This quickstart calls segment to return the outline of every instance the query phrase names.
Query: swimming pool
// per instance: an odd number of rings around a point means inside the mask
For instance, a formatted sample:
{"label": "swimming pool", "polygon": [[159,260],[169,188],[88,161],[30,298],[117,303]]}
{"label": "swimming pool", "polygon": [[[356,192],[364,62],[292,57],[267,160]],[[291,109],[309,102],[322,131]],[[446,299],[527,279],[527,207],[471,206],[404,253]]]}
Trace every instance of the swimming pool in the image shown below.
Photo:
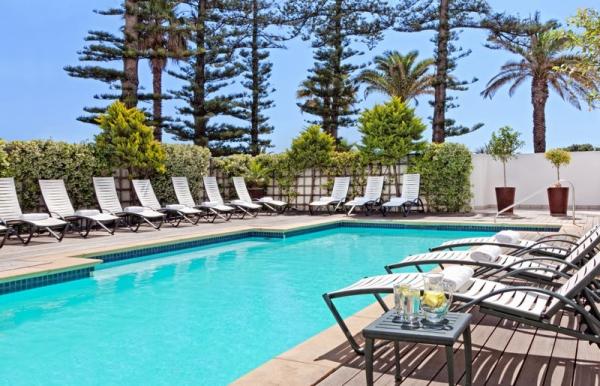
{"label": "swimming pool", "polygon": [[[185,384],[223,385],[335,323],[321,298],[322,293],[348,284],[363,276],[383,273],[384,265],[453,238],[486,235],[490,232],[443,231],[415,229],[336,228],[281,239],[267,238],[250,238],[153,255],[100,266],[90,278],[0,296],[0,362],[2,383],[13,385],[73,385],[142,384],[146,385]],[[371,297],[341,299],[338,303],[346,316],[373,302]]]}

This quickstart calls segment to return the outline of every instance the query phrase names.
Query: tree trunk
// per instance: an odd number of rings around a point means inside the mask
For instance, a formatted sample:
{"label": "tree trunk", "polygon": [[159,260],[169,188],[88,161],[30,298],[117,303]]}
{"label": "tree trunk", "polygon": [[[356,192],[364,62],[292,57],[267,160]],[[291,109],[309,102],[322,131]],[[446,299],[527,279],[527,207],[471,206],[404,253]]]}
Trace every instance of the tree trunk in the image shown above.
{"label": "tree trunk", "polygon": [[449,0],[440,0],[439,15],[439,26],[437,40],[436,67],[436,74],[434,88],[434,108],[432,128],[433,130],[432,141],[436,143],[443,143],[445,140],[445,122],[447,81],[448,63],[448,47],[450,35],[449,14]]}
{"label": "tree trunk", "polygon": [[252,44],[251,48],[252,74],[252,90],[251,113],[250,144],[250,153],[257,156],[260,152],[259,137],[259,116],[260,86],[259,47],[258,34],[259,30],[258,19],[258,0],[253,0],[252,5]]}
{"label": "tree trunk", "polygon": [[545,114],[545,108],[548,97],[549,96],[548,87],[546,80],[542,78],[534,77],[532,84],[533,123],[533,137],[534,153],[543,153],[546,149],[546,141],[545,137],[546,133]]}
{"label": "tree trunk", "polygon": [[153,117],[154,133],[154,137],[157,141],[162,142],[162,79],[163,63],[160,58],[153,58],[151,61],[152,74],[153,78],[152,82],[153,88]]}
{"label": "tree trunk", "polygon": [[198,6],[195,32],[196,36],[196,50],[194,67],[194,88],[193,93],[194,125],[195,130],[194,135],[194,145],[208,147],[208,141],[206,129],[207,123],[206,117],[205,94],[205,84],[206,80],[205,75],[205,21],[207,9],[206,8],[206,0],[198,0]]}
{"label": "tree trunk", "polygon": [[342,0],[336,0],[335,7],[335,13],[333,17],[334,27],[334,36],[333,38],[335,54],[333,56],[333,61],[332,65],[333,69],[333,83],[331,99],[330,122],[329,134],[333,136],[337,143],[339,141],[338,137],[339,121],[340,98],[342,98],[342,90],[344,86],[344,78],[342,72],[343,43],[342,34]]}
{"label": "tree trunk", "polygon": [[124,73],[121,85],[121,101],[129,108],[136,107],[138,100],[137,96],[139,83],[138,74],[138,29],[137,0],[125,0],[125,11],[124,42],[123,69]]}

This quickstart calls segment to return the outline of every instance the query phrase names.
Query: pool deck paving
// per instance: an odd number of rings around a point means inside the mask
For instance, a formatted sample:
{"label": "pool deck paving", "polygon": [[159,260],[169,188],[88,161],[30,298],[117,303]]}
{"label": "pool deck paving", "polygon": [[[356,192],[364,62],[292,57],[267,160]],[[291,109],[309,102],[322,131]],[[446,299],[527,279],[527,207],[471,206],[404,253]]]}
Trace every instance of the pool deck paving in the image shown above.
{"label": "pool deck paving", "polygon": [[[251,230],[276,230],[281,231],[339,221],[383,221],[432,224],[446,224],[486,225],[493,224],[494,216],[492,210],[469,215],[446,215],[414,214],[407,218],[396,216],[333,215],[311,216],[300,214],[272,216],[261,215],[256,218],[234,219],[228,222],[201,223],[196,226],[184,224],[177,228],[165,224],[159,232],[143,226],[137,234],[124,229],[112,236],[96,230],[85,240],[74,234],[69,235],[60,243],[49,237],[35,237],[29,246],[23,246],[15,240],[9,240],[0,251],[0,283],[25,278],[88,267],[102,262],[94,256],[112,251],[137,248]],[[475,312],[472,325],[474,365],[474,385],[562,385],[577,386],[600,385],[600,348],[572,338],[543,331]],[[339,328],[335,325],[264,364],[236,381],[236,385],[365,385],[364,361],[351,350]],[[391,348],[382,348],[376,353],[375,369],[376,385],[430,385],[447,384],[443,347],[410,344],[402,346],[403,382],[395,383],[393,375],[393,360]],[[600,223],[600,211],[580,211],[573,226],[571,217],[553,217],[539,210],[519,210],[516,216],[500,218],[497,223],[504,225],[525,225],[562,226],[565,231],[576,233]],[[374,304],[346,319],[351,331],[358,333],[381,314],[379,306]],[[460,341],[455,347],[457,351],[455,376],[457,380],[464,374]],[[567,315],[562,315],[561,323],[572,323]]]}

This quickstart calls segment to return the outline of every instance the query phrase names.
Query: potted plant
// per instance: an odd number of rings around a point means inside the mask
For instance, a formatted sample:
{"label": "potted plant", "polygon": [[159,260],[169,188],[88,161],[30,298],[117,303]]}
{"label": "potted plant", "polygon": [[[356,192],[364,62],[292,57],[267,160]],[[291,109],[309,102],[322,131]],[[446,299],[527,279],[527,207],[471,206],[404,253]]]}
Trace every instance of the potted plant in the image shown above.
{"label": "potted plant", "polygon": [[557,182],[551,187],[547,188],[550,213],[553,215],[566,215],[568,206],[569,188],[567,187],[562,187],[560,183],[560,170],[561,166],[568,165],[571,160],[571,156],[569,152],[561,149],[553,149],[545,152],[545,158],[552,163],[552,165],[556,168],[557,174]]}
{"label": "potted plant", "polygon": [[[502,162],[503,168],[503,187],[495,187],[497,206],[498,212],[514,204],[516,188],[507,186],[506,169],[506,165],[509,160],[515,157],[517,150],[523,146],[524,142],[520,140],[520,133],[514,130],[510,126],[506,126],[499,129],[497,133],[494,132],[487,146],[487,152],[496,160]],[[513,214],[513,208],[509,208],[504,213]]]}
{"label": "potted plant", "polygon": [[248,170],[245,176],[245,179],[249,193],[252,199],[259,199],[265,196],[266,192],[266,188],[269,182],[269,173],[267,169],[263,167],[261,163],[257,162],[256,158],[252,158],[248,164]]}

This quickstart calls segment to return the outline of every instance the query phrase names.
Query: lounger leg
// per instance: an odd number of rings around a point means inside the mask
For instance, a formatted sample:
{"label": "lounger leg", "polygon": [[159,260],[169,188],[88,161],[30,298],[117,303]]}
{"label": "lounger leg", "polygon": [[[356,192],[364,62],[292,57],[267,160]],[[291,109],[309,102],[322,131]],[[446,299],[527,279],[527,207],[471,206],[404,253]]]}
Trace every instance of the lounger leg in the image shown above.
{"label": "lounger leg", "polygon": [[0,247],[1,249],[4,244],[5,244],[6,240],[8,237],[9,232],[8,227],[5,231],[4,235],[1,241],[0,242]]}
{"label": "lounger leg", "polygon": [[98,221],[96,221],[95,224],[96,224],[102,228],[110,234],[113,235],[114,233],[114,229],[112,230],[105,226],[102,222]]}
{"label": "lounger leg", "polygon": [[333,315],[335,319],[348,341],[353,350],[359,355],[364,355],[364,351],[356,341],[332,301],[332,300],[328,294],[324,294],[323,297],[329,309]]}

